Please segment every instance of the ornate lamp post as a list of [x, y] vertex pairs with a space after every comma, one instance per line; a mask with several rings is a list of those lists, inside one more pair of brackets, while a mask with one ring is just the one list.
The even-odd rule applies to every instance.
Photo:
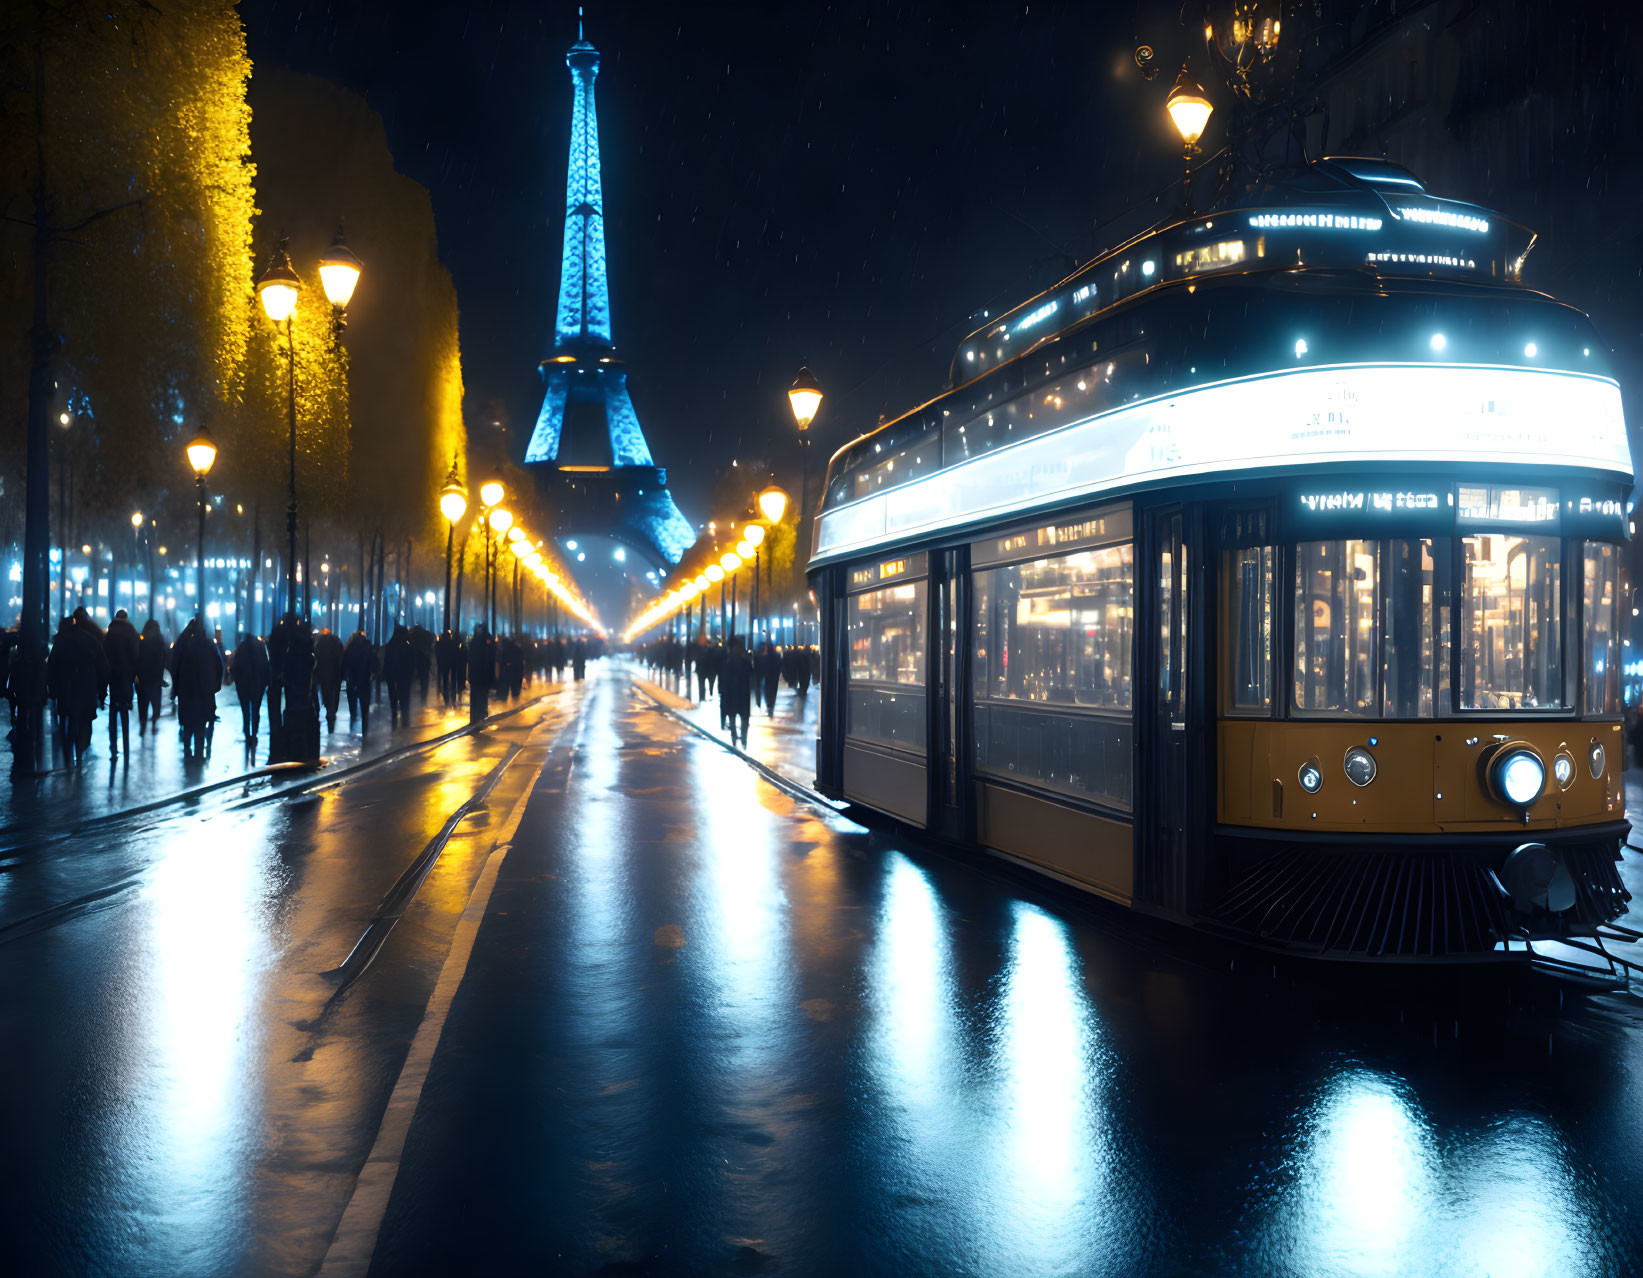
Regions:
[[196, 614], [204, 627], [205, 609], [205, 562], [204, 551], [207, 496], [205, 486], [206, 478], [213, 466], [217, 451], [207, 429], [203, 427], [186, 447], [185, 453], [196, 478], [198, 517], [197, 564], [197, 601]]
[[[750, 633], [755, 640], [757, 636], [757, 621], [759, 598], [760, 548], [766, 537], [766, 530], [762, 524], [752, 522], [744, 531], [744, 541], [737, 546], [737, 552], [745, 558], [751, 557], [753, 565], [750, 617]], [[748, 547], [744, 553], [743, 546]]]
[[[719, 565], [729, 582], [731, 592], [728, 637], [734, 639], [739, 618], [738, 594], [736, 573], [743, 564], [742, 558], [734, 551], [728, 551], [720, 558]], [[721, 587], [721, 601], [723, 598], [723, 587]]]
[[[274, 661], [274, 678], [270, 685], [270, 761], [318, 759], [318, 717], [314, 711], [309, 670], [284, 672], [286, 652], [301, 640], [301, 650], [296, 653], [299, 664], [312, 662], [312, 645], [298, 634], [297, 576], [296, 393], [296, 352], [292, 319], [300, 293], [300, 280], [291, 263], [285, 237], [281, 238], [255, 288], [264, 311], [276, 327], [284, 324], [288, 359], [288, 481], [286, 583], [287, 608], [282, 626], [276, 626], [270, 654]], [[339, 242], [320, 259], [322, 286], [333, 309], [333, 333], [340, 336], [345, 312], [361, 273], [362, 262], [344, 247], [338, 255]], [[277, 707], [279, 695], [286, 701], [283, 716]]]
[[1166, 109], [1182, 139], [1185, 174], [1183, 185], [1183, 198], [1187, 208], [1191, 209], [1190, 188], [1193, 158], [1201, 152], [1198, 144], [1214, 108], [1202, 87], [1190, 77], [1187, 65], [1183, 64], [1182, 70], [1166, 99]]
[[494, 637], [495, 631], [495, 601], [496, 573], [493, 565], [492, 532], [499, 537], [505, 534], [513, 524], [513, 514], [504, 507], [496, 506], [489, 511], [486, 518], [487, 536], [486, 541], [489, 619], [488, 630]]
[[461, 520], [467, 509], [468, 499], [466, 491], [460, 483], [454, 458], [453, 463], [440, 496], [440, 511], [449, 524], [445, 560], [445, 583], [443, 613], [443, 631], [451, 631], [451, 572], [455, 524]]
[[[141, 531], [144, 521], [144, 515], [139, 511], [134, 511], [130, 518], [134, 533], [134, 554], [132, 568], [132, 605], [131, 614], [134, 621], [137, 615], [137, 576], [142, 544]], [[152, 615], [152, 580], [150, 580], [150, 611]]]
[[[799, 432], [803, 450], [803, 471], [800, 501], [800, 533], [802, 537], [807, 526], [806, 517], [809, 509], [810, 427], [818, 413], [824, 394], [818, 381], [806, 366], [802, 366], [788, 394], [791, 409]], [[808, 561], [808, 548], [806, 548], [804, 561]]]

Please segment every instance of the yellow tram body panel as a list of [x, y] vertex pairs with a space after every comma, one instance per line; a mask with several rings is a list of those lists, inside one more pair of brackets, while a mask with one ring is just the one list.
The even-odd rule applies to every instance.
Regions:
[[[1272, 830], [1401, 834], [1475, 833], [1562, 829], [1616, 821], [1624, 816], [1621, 774], [1622, 732], [1620, 723], [1520, 720], [1429, 720], [1421, 722], [1319, 722], [1222, 719], [1219, 724], [1219, 822], [1224, 825]], [[1487, 750], [1507, 741], [1528, 743], [1543, 760], [1548, 774], [1542, 795], [1526, 810], [1500, 801], [1488, 792], [1480, 760]], [[1375, 779], [1363, 787], [1350, 782], [1342, 766], [1347, 751], [1355, 746], [1368, 750], [1377, 762]], [[1575, 776], [1564, 790], [1551, 775], [1553, 761], [1561, 751], [1573, 758]], [[1314, 762], [1324, 778], [1316, 794], [1305, 793], [1299, 774]], [[1593, 743], [1603, 746], [1607, 762], [1601, 777], [1593, 779], [1587, 759]]]

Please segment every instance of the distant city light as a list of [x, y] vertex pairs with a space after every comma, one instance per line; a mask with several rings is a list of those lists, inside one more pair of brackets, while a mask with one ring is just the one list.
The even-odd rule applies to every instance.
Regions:
[[579, 552], [577, 555], [578, 562], [584, 562], [586, 557], [585, 552]]
[[567, 549], [575, 552], [578, 548], [578, 544], [576, 540], [572, 539], [565, 542]]
[[1538, 348], [1536, 343], [1531, 341], [1527, 343], [1524, 349], [1525, 356], [1532, 359], [1536, 357]]
[[1304, 356], [1309, 350], [1308, 344], [1304, 338], [1296, 340], [1294, 350], [1297, 358]]
[[625, 562], [625, 549], [621, 547], [617, 547], [613, 553], [613, 557], [616, 562]]
[[1430, 340], [1430, 346], [1433, 351], [1440, 352], [1444, 350], [1447, 344], [1445, 335], [1441, 333], [1434, 333]]

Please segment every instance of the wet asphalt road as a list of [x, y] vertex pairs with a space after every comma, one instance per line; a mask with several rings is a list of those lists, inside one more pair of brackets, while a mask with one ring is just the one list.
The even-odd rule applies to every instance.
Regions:
[[[1489, 973], [1393, 976], [1287, 966], [1191, 941], [1072, 895], [806, 804], [633, 691], [617, 669], [483, 732], [303, 798], [152, 820], [110, 846], [23, 854], [0, 878], [0, 1165], [9, 1168], [0, 1221], [16, 1273], [318, 1273], [345, 1210], [376, 1231], [371, 1274], [1628, 1274], [1643, 1251], [1643, 1002], [1624, 994], [1561, 998], [1555, 987]], [[334, 974], [414, 861], [465, 802], [471, 805], [369, 966]], [[360, 1172], [395, 1110], [405, 1094], [408, 1131], [391, 1180]], [[413, 1035], [441, 1026], [420, 1092], [400, 1080]], [[91, 900], [89, 862], [130, 885]], [[53, 892], [72, 904], [40, 921]]]

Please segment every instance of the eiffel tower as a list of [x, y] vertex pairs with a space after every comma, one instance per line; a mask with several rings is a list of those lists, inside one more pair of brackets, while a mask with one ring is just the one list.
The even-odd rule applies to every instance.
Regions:
[[628, 391], [626, 366], [614, 356], [602, 206], [602, 179], [594, 89], [601, 55], [584, 37], [579, 17], [579, 39], [566, 53], [574, 90], [561, 277], [552, 355], [538, 365], [546, 387], [543, 404], [524, 461], [536, 472], [539, 489], [554, 491], [565, 526], [612, 536], [666, 568], [674, 567], [697, 538], [666, 487], [666, 471], [655, 464]]

